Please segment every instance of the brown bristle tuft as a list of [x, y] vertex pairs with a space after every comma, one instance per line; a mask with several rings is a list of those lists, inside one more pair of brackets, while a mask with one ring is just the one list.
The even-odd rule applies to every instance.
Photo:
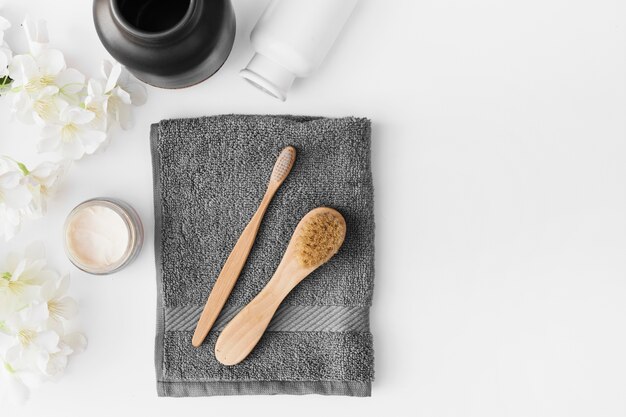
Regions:
[[316, 267], [326, 262], [338, 251], [342, 244], [345, 236], [345, 224], [342, 218], [331, 212], [324, 212], [311, 216], [302, 226], [296, 244], [296, 250], [298, 262], [305, 267]]

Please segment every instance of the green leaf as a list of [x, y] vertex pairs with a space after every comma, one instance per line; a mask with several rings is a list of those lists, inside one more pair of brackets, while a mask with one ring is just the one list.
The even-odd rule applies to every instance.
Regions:
[[12, 274], [9, 272], [4, 272], [0, 277], [4, 279], [9, 280], [12, 278]]
[[16, 162], [19, 168], [22, 172], [24, 175], [28, 175], [30, 172], [24, 164], [20, 162]]
[[6, 87], [10, 84], [11, 84], [13, 80], [7, 75], [1, 78], [0, 79], [0, 88], [2, 88]]

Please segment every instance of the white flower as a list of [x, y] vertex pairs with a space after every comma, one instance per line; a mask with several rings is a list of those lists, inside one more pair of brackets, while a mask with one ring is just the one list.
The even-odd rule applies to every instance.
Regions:
[[38, 386], [42, 381], [43, 377], [39, 374], [28, 369], [17, 369], [9, 363], [0, 360], [0, 405], [8, 402], [18, 406], [24, 404], [29, 397], [30, 392], [29, 389]]
[[24, 90], [11, 95], [11, 107], [13, 112], [20, 121], [27, 124], [35, 123], [43, 127], [46, 123], [58, 120], [60, 103], [58, 92], [58, 87], [54, 86], [47, 86], [30, 94]]
[[21, 252], [13, 252], [8, 254], [0, 266], [0, 323], [7, 319], [12, 311], [18, 311], [36, 301], [47, 302], [43, 294], [42, 288], [43, 284], [57, 286], [61, 279], [60, 275], [54, 270], [47, 267], [44, 247], [39, 241], [29, 245]]
[[60, 150], [65, 157], [75, 160], [82, 158], [85, 153], [89, 154], [93, 154], [106, 139], [106, 133], [91, 129], [90, 124], [95, 117], [95, 113], [77, 106], [73, 106], [62, 102], [58, 123], [46, 125], [41, 132], [41, 139], [39, 143], [39, 149], [42, 151], [53, 151]]
[[46, 268], [43, 246], [37, 242], [28, 246], [23, 253], [10, 253], [0, 267], [0, 322], [6, 318], [10, 311], [17, 311], [28, 305], [36, 299], [41, 297], [41, 286], [44, 282], [51, 281], [59, 281], [58, 275], [52, 270]]
[[66, 335], [62, 335], [59, 342], [59, 350], [50, 354], [49, 354], [47, 362], [45, 365], [44, 372], [46, 375], [54, 378], [60, 376], [66, 368], [68, 362], [68, 358], [71, 354], [80, 353], [87, 347], [87, 338], [81, 333], [75, 332]]
[[23, 164], [7, 157], [0, 157], [0, 236], [4, 236], [6, 241], [10, 239], [18, 232], [23, 219], [34, 219], [42, 217], [45, 213], [47, 208], [47, 201], [53, 193], [60, 179], [66, 170], [67, 163], [44, 162], [31, 171]]
[[2, 272], [0, 276], [0, 299], [3, 303], [0, 311], [0, 315], [5, 315], [7, 310], [18, 310], [27, 305], [40, 295], [40, 289], [38, 283], [34, 282], [32, 276], [27, 275], [29, 271], [24, 272], [27, 266], [25, 260], [23, 260], [12, 269], [8, 269]]
[[55, 84], [59, 89], [60, 94], [71, 101], [78, 103], [78, 96], [85, 87], [85, 76], [79, 71], [73, 68], [67, 68], [59, 73], [55, 80]]
[[19, 308], [15, 313], [6, 318], [3, 322], [2, 342], [0, 344], [0, 351], [9, 361], [16, 362], [21, 355], [20, 348], [42, 348], [49, 352], [55, 350], [59, 340], [59, 336], [53, 331], [47, 330], [46, 325], [48, 318], [48, 311], [46, 303], [35, 302], [27, 306]]
[[36, 56], [30, 55], [18, 55], [14, 57], [9, 67], [9, 75], [14, 80], [13, 89], [28, 93], [32, 93], [37, 92], [45, 87], [55, 85], [55, 81], [57, 77], [65, 68], [65, 61], [61, 51], [54, 49], [48, 49]]
[[[58, 151], [65, 160], [75, 160], [97, 151], [106, 142], [108, 129], [116, 122], [125, 130], [132, 125], [131, 106], [146, 103], [146, 89], [118, 63], [104, 62], [102, 69], [104, 80], [91, 80], [87, 83], [84, 75], [76, 69], [68, 68], [62, 52], [49, 47], [49, 39], [45, 21], [36, 21], [26, 18], [22, 25], [28, 45], [29, 53], [15, 55], [4, 41], [4, 31], [11, 26], [8, 20], [0, 16], [0, 93], [6, 92], [12, 114], [20, 121], [41, 126], [41, 137], [38, 143], [38, 149], [45, 152]], [[7, 158], [0, 158], [0, 236], [10, 240], [19, 230], [23, 220], [41, 217], [45, 214], [47, 202], [58, 179], [65, 170], [64, 164], [44, 163], [31, 172], [22, 164]]]
[[94, 79], [90, 79], [87, 84], [87, 94], [84, 101], [84, 108], [94, 113], [95, 115], [94, 119], [91, 123], [92, 127], [97, 130], [106, 131], [108, 127], [107, 103], [109, 99], [109, 95], [105, 94], [104, 85], [101, 81]]
[[0, 157], [0, 205], [5, 205], [10, 208], [15, 209], [19, 209], [28, 205], [32, 199], [32, 195], [23, 183], [23, 174], [15, 163], [11, 160], [5, 157]]
[[70, 282], [67, 274], [57, 279], [50, 279], [45, 282], [41, 288], [41, 298], [46, 304], [48, 308], [49, 318], [49, 325], [54, 328], [58, 325], [62, 323], [62, 320], [68, 320], [74, 318], [78, 310], [78, 305], [72, 297], [66, 295]]
[[109, 96], [106, 105], [106, 111], [112, 119], [118, 122], [123, 129], [127, 129], [131, 128], [133, 123], [131, 105], [142, 105], [146, 102], [147, 95], [145, 87], [134, 79], [127, 70], [118, 63], [113, 64], [108, 61], [103, 61], [102, 71], [106, 81], [104, 90], [104, 94]]
[[[15, 112], [20, 113], [26, 112], [22, 106], [34, 106], [33, 101], [42, 94], [54, 97], [58, 95], [65, 100], [77, 104], [79, 100], [79, 94], [84, 88], [85, 76], [75, 69], [66, 67], [65, 60], [62, 53], [55, 49], [44, 49], [37, 55], [18, 55], [13, 58], [9, 66], [9, 75], [13, 80], [11, 92], [15, 94], [31, 96], [31, 101], [21, 97], [13, 101]], [[43, 120], [47, 122], [48, 118], [40, 114]]]
[[[72, 317], [76, 311], [76, 302], [66, 294], [70, 281], [66, 275], [62, 276], [47, 266], [43, 245], [36, 243], [31, 245], [22, 253], [10, 254], [0, 266], [0, 284], [5, 281], [7, 285], [0, 285], [0, 401], [8, 400], [19, 403], [28, 399], [29, 390], [38, 386], [41, 382], [59, 377], [66, 367], [70, 355], [82, 351], [86, 345], [85, 336], [79, 333], [66, 334], [64, 326], [67, 320]], [[25, 289], [32, 289], [32, 295], [25, 297]]]
[[47, 210], [47, 202], [54, 194], [58, 185], [68, 168], [68, 162], [58, 163], [47, 161], [40, 164], [34, 169], [30, 171], [21, 163], [21, 168], [25, 176], [24, 181], [28, 186], [33, 198], [29, 207], [29, 213], [31, 218], [35, 218], [43, 216]]
[[[26, 33], [29, 46], [30, 54], [17, 55], [8, 61], [8, 75], [13, 80], [10, 91], [12, 112], [24, 123], [31, 123], [35, 122], [41, 125], [57, 120], [60, 112], [59, 101], [65, 101], [75, 104], [80, 104], [81, 94], [85, 86], [85, 77], [78, 70], [66, 67], [65, 59], [61, 51], [47, 47], [48, 41], [47, 32], [44, 21], [36, 23], [26, 19], [23, 25]], [[2, 63], [2, 58], [0, 54], [0, 67]]]
[[19, 229], [24, 210], [29, 206], [33, 199], [33, 197], [28, 188], [23, 182], [23, 174], [17, 165], [11, 160], [5, 157], [0, 157], [0, 231], [7, 241], [11, 239]]
[[21, 309], [4, 321], [4, 332], [0, 346], [0, 351], [3, 351], [4, 361], [10, 364], [13, 368], [34, 367], [45, 376], [47, 366], [51, 355], [60, 351], [60, 335], [54, 330], [47, 327], [48, 316], [47, 304], [35, 302], [27, 307]]
[[[38, 150], [45, 152], [58, 151], [66, 159], [75, 160], [94, 152], [105, 144], [109, 128], [116, 123], [124, 129], [130, 128], [133, 122], [131, 106], [144, 104], [146, 100], [146, 88], [118, 63], [104, 62], [102, 68], [103, 80], [92, 79], [87, 83], [84, 75], [77, 70], [67, 66], [62, 52], [49, 47], [49, 39], [45, 22], [26, 19], [22, 25], [28, 42], [29, 53], [12, 56], [11, 50], [3, 46], [3, 30], [9, 26], [8, 20], [0, 18], [0, 90], [8, 92], [11, 112], [20, 121], [41, 126], [41, 139], [38, 143]], [[4, 237], [13, 235], [19, 226], [19, 216], [5, 207], [0, 207], [0, 219], [6, 220], [0, 229]]]

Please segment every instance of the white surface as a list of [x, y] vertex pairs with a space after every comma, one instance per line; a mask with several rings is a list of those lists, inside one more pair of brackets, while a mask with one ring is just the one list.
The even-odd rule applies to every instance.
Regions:
[[[266, 2], [235, 0], [238, 29], [234, 50], [222, 70], [206, 83], [181, 91], [149, 90], [148, 104], [138, 109], [135, 129], [116, 134], [106, 152], [79, 162], [63, 185], [46, 218], [27, 226], [11, 248], [43, 238], [54, 264], [72, 271], [72, 291], [81, 302], [80, 324], [89, 337], [89, 350], [73, 359], [63, 380], [40, 388], [24, 408], [0, 411], [8, 416], [219, 415], [333, 416], [341, 411], [350, 415], [499, 416], [623, 416], [626, 412], [626, 106], [626, 3], [622, 0], [532, 0], [522, 1], [478, 0], [362, 1], [322, 68], [309, 79], [296, 82], [285, 104], [266, 96], [240, 79], [237, 73], [253, 54], [247, 36]], [[376, 379], [371, 399], [310, 397], [156, 398], [153, 360], [155, 301], [152, 194], [148, 134], [149, 124], [164, 118], [206, 115], [232, 112], [367, 116], [373, 119], [373, 167], [375, 176], [377, 228], [377, 279], [372, 321], [376, 352]], [[97, 195], [123, 198], [137, 208], [145, 223], [147, 243], [136, 264], [111, 277], [88, 276], [71, 267], [62, 252], [60, 234], [63, 218], [76, 203]], [[9, 0], [4, 12], [15, 21], [27, 13], [48, 19], [53, 44], [65, 52], [70, 65], [94, 75], [105, 53], [92, 26], [89, 0]], [[33, 163], [36, 130], [8, 121], [4, 102], [0, 106], [0, 150]]]

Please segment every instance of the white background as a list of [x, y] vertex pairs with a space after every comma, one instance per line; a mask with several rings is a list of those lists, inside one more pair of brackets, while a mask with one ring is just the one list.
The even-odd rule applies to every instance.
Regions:
[[[253, 54], [247, 37], [267, 1], [234, 0], [237, 22], [237, 39], [227, 63], [212, 79], [192, 88], [176, 91], [149, 89], [148, 104], [136, 109], [136, 125], [131, 131], [116, 132], [107, 151], [76, 163], [44, 219], [28, 224], [19, 237], [1, 249], [2, 253], [37, 239], [45, 241], [52, 264], [72, 272], [72, 292], [81, 302], [79, 325], [89, 338], [89, 349], [72, 360], [63, 380], [42, 387], [24, 408], [0, 410], [6, 416], [221, 415], [271, 415], [302, 416], [336, 415], [513, 416], [625, 416], [626, 403], [626, 3], [622, 0], [476, 0], [362, 1], [322, 68], [311, 78], [297, 81], [284, 104], [250, 87], [237, 74]], [[284, 113], [336, 116], [369, 116], [373, 121], [373, 166], [376, 190], [377, 272], [372, 322], [376, 353], [376, 376], [372, 398], [286, 397], [157, 398], [153, 354], [155, 325], [155, 281], [149, 124], [164, 118], [210, 115], [222, 113]], [[60, 236], [63, 218], [75, 204], [98, 195], [125, 199], [137, 208], [146, 226], [146, 243], [139, 259], [129, 268], [111, 277], [88, 276], [72, 267], [63, 254]], [[90, 0], [9, 0], [2, 13], [17, 23], [27, 13], [48, 20], [52, 44], [64, 51], [69, 65], [94, 76], [106, 54], [93, 29]], [[0, 150], [31, 164], [43, 158], [34, 152], [37, 130], [9, 120], [6, 103], [0, 100]], [[8, 38], [18, 50], [24, 46], [17, 29]]]

